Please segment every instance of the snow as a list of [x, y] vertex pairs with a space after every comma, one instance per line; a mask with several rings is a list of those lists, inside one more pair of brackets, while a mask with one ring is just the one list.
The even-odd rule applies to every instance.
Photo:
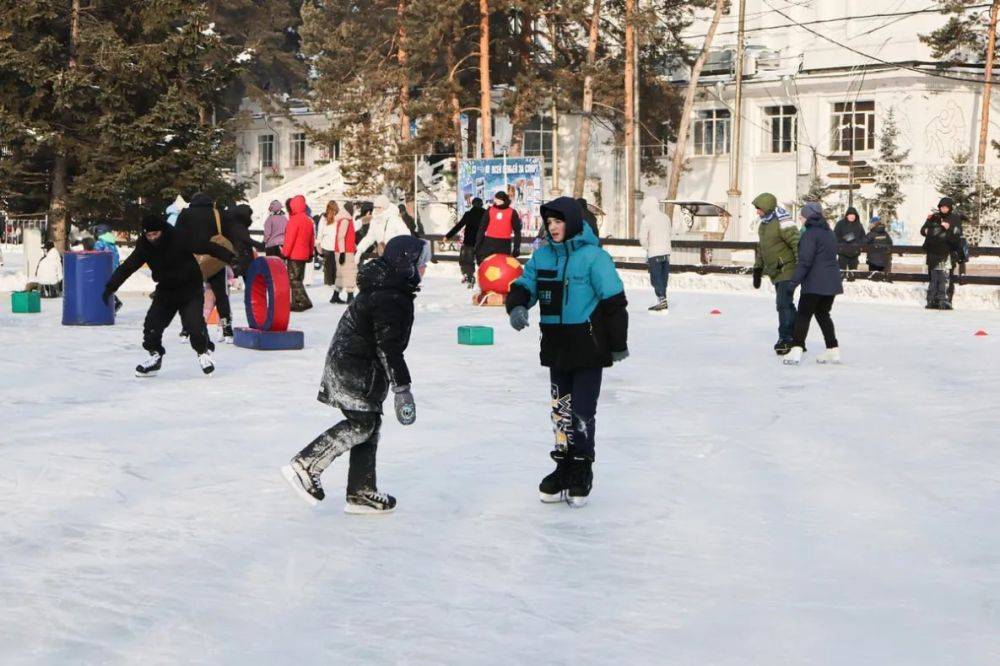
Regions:
[[[986, 664], [1000, 662], [1000, 550], [996, 390], [1000, 313], [962, 309], [949, 313], [839, 301], [833, 310], [846, 364], [832, 367], [812, 363], [821, 344], [814, 329], [803, 367], [783, 367], [771, 351], [777, 322], [772, 299], [761, 293], [672, 292], [669, 315], [651, 316], [649, 288], [630, 285], [632, 357], [607, 372], [599, 410], [594, 492], [588, 508], [538, 503], [536, 482], [551, 469], [547, 373], [537, 363], [537, 312], [523, 333], [512, 332], [501, 309], [474, 308], [448, 267], [436, 266], [421, 295], [409, 352], [419, 420], [407, 429], [387, 417], [379, 450], [379, 485], [401, 501], [394, 515], [361, 518], [340, 513], [347, 461], [337, 460], [324, 477], [329, 499], [312, 510], [287, 487], [277, 468], [339, 415], [314, 400], [325, 351], [342, 306], [329, 306], [325, 287], [310, 288], [316, 308], [293, 316], [293, 327], [305, 330], [305, 351], [261, 353], [220, 345], [215, 376], [203, 379], [193, 353], [168, 329], [163, 373], [152, 380], [133, 379], [147, 297], [129, 294], [115, 327], [61, 327], [58, 302], [44, 301], [41, 315], [0, 314], [0, 396], [8, 414], [0, 438], [0, 660], [5, 664], [118, 663], [272, 663]], [[460, 324], [493, 325], [497, 336], [493, 347], [458, 347], [455, 329]]]
[[247, 62], [253, 60], [255, 53], [254, 49], [248, 49], [250, 48], [244, 50], [235, 56], [234, 61], [238, 63], [242, 63]]

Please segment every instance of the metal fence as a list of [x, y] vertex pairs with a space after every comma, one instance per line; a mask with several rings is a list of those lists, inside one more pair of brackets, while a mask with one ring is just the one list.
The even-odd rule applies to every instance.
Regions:
[[41, 231], [44, 238], [48, 225], [47, 215], [9, 215], [5, 217], [0, 216], [0, 247], [6, 252], [20, 247], [23, 242], [24, 232], [27, 229], [37, 229]]

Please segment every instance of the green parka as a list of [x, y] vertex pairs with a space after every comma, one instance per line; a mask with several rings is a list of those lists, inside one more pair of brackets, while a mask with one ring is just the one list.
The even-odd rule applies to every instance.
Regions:
[[795, 270], [798, 259], [798, 248], [800, 233], [798, 225], [794, 222], [788, 212], [777, 206], [775, 198], [771, 195], [762, 195], [754, 200], [754, 205], [767, 213], [761, 220], [758, 228], [759, 242], [756, 254], [755, 269], [759, 268], [774, 283], [790, 280]]

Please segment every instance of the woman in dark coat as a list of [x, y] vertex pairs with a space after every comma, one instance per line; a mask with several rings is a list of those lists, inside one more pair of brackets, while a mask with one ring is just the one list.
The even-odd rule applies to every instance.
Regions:
[[834, 229], [834, 233], [838, 242], [846, 247], [838, 248], [838, 256], [839, 268], [847, 270], [856, 270], [859, 265], [860, 248], [866, 234], [857, 210], [851, 206], [846, 212], [844, 218], [837, 222]]
[[392, 388], [397, 419], [404, 425], [411, 425], [416, 419], [415, 405], [410, 388], [411, 377], [404, 357], [414, 318], [414, 301], [421, 277], [424, 243], [411, 236], [399, 236], [390, 240], [383, 255], [361, 267], [358, 276], [359, 293], [342, 317], [328, 351], [318, 400], [342, 411], [346, 418], [318, 436], [282, 468], [283, 475], [296, 492], [312, 506], [326, 497], [319, 476], [340, 455], [350, 450], [346, 513], [375, 513], [392, 511], [397, 503], [394, 497], [377, 491], [375, 461], [382, 416], [382, 404]]
[[843, 293], [842, 278], [838, 263], [838, 245], [837, 238], [824, 217], [820, 203], [807, 203], [800, 212], [800, 222], [805, 226], [798, 245], [798, 263], [791, 279], [792, 287], [801, 286], [800, 295], [793, 336], [793, 347], [783, 362], [787, 364], [799, 364], [805, 350], [805, 342], [813, 315], [820, 325], [826, 345], [826, 352], [817, 358], [818, 363], [840, 363], [838, 343], [830, 314], [836, 295]]

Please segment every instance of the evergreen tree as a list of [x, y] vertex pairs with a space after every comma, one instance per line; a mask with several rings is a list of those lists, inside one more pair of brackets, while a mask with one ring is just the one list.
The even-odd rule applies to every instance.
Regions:
[[833, 191], [820, 175], [817, 169], [814, 171], [809, 182], [809, 186], [806, 192], [802, 194], [798, 202], [800, 207], [807, 203], [814, 202], [826, 206], [826, 200]]
[[[920, 35], [920, 40], [930, 47], [934, 56], [951, 64], [962, 64], [970, 62], [982, 62], [987, 52], [990, 5], [979, 0], [937, 0], [936, 3], [948, 18], [946, 24], [927, 34]], [[1000, 41], [996, 45], [1000, 53]]]
[[951, 198], [955, 202], [956, 208], [968, 217], [972, 222], [975, 197], [975, 174], [974, 169], [969, 163], [970, 156], [968, 152], [952, 155], [952, 164], [938, 174], [935, 180], [935, 187], [942, 196]]
[[879, 159], [875, 168], [876, 184], [876, 197], [872, 202], [881, 217], [888, 223], [897, 220], [898, 209], [905, 199], [901, 191], [901, 184], [909, 178], [912, 168], [906, 161], [909, 155], [909, 150], [903, 151], [898, 147], [899, 131], [894, 109], [890, 109], [884, 120], [879, 138]]

